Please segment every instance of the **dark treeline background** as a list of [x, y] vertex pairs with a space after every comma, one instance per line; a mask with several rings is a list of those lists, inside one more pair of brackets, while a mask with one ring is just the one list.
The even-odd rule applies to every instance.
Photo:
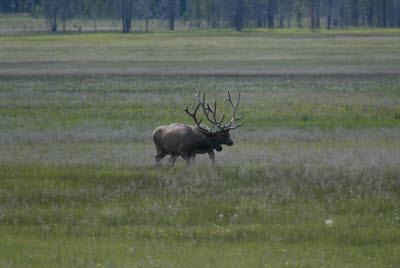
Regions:
[[91, 19], [122, 19], [122, 32], [131, 32], [132, 19], [141, 19], [146, 21], [146, 32], [149, 20], [167, 20], [170, 30], [174, 30], [176, 21], [180, 20], [191, 27], [199, 27], [216, 28], [233, 27], [240, 32], [243, 27], [277, 28], [304, 27], [319, 28], [324, 27], [328, 29], [344, 27], [400, 27], [400, 0], [0, 0], [0, 11], [6, 13], [30, 13], [32, 17], [44, 16], [48, 21], [52, 31], [56, 33], [61, 27], [65, 32], [65, 24], [67, 20], [77, 17], [83, 17]]

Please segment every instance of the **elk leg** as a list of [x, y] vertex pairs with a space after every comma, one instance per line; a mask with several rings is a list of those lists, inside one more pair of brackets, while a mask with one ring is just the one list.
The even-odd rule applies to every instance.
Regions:
[[169, 160], [169, 161], [173, 166], [178, 157], [178, 155], [172, 155]]
[[216, 163], [215, 159], [215, 155], [213, 150], [208, 153], [210, 159], [213, 165], [214, 164]]
[[191, 155], [189, 154], [184, 154], [183, 156], [182, 154], [182, 159], [183, 157], [186, 162], [186, 167], [190, 167], [191, 165]]
[[194, 165], [195, 163], [195, 154], [194, 154], [190, 156], [190, 164]]
[[156, 167], [158, 168], [161, 167], [161, 161], [166, 155], [166, 153], [162, 152], [158, 154], [157, 154], [155, 158], [156, 163]]

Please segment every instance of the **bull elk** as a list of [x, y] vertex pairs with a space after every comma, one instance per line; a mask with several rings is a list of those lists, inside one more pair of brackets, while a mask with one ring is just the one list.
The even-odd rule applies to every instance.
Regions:
[[[227, 100], [233, 108], [233, 114], [232, 118], [228, 124], [221, 126], [225, 116], [225, 113], [218, 121], [217, 116], [217, 104], [215, 101], [213, 109], [209, 104], [205, 102], [205, 92], [202, 96], [199, 89], [197, 96], [198, 104], [193, 113], [189, 112], [188, 106], [184, 110], [187, 114], [192, 117], [196, 125], [192, 126], [175, 123], [168, 126], [159, 126], [153, 133], [153, 137], [157, 152], [155, 159], [157, 168], [161, 166], [161, 160], [167, 155], [171, 155], [169, 161], [173, 164], [180, 155], [186, 162], [186, 166], [194, 163], [195, 155], [208, 153], [211, 162], [215, 164], [214, 148], [217, 152], [222, 150], [222, 145], [232, 146], [233, 142], [230, 138], [229, 131], [240, 127], [245, 121], [235, 125], [236, 121], [241, 120], [244, 115], [245, 111], [237, 118], [236, 114], [240, 99], [240, 94], [235, 104], [232, 100], [229, 91]], [[200, 107], [206, 118], [213, 125], [212, 130], [206, 126], [201, 124], [202, 119], [198, 120], [196, 114]]]

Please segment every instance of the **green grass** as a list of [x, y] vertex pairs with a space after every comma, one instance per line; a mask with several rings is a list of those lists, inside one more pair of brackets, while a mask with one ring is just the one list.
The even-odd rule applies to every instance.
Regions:
[[[400, 113], [399, 80], [397, 76], [368, 77], [364, 76], [338, 77], [319, 77], [315, 78], [294, 76], [245, 78], [203, 76], [141, 77], [129, 77], [107, 76], [98, 78], [86, 77], [59, 78], [53, 77], [44, 79], [40, 77], [24, 78], [0, 78], [4, 87], [2, 94], [7, 97], [0, 102], [0, 109], [3, 119], [0, 125], [3, 130], [16, 130], [22, 127], [31, 131], [44, 131], [54, 129], [70, 130], [110, 126], [115, 129], [123, 129], [129, 127], [144, 130], [153, 130], [156, 126], [175, 122], [192, 123], [182, 109], [188, 105], [194, 106], [195, 100], [193, 94], [199, 87], [207, 92], [210, 99], [224, 100], [226, 91], [242, 92], [242, 109], [246, 110], [246, 128], [251, 129], [265, 129], [282, 126], [301, 128], [315, 127], [332, 129], [336, 127], [356, 128], [375, 127], [400, 127], [400, 120], [395, 116]], [[230, 113], [229, 106], [223, 100], [219, 107], [220, 112]], [[20, 88], [26, 88], [22, 93]], [[34, 101], [27, 96], [33, 96]]]
[[[237, 34], [229, 31], [191, 31], [180, 33], [119, 34], [115, 33], [0, 37], [0, 267], [197, 267], [398, 267], [400, 263], [400, 161], [400, 82], [398, 72], [399, 37], [395, 30], [348, 29], [329, 38], [324, 30], [314, 33], [302, 29], [297, 36], [284, 29], [276, 32], [253, 30]], [[196, 100], [194, 96], [198, 89], [205, 91], [209, 101], [218, 100], [220, 114], [231, 112], [225, 100], [228, 89], [235, 96], [241, 91], [240, 110], [246, 110], [245, 124], [230, 134], [235, 144], [216, 154], [217, 165], [212, 166], [207, 156], [198, 156], [194, 167], [187, 170], [181, 158], [172, 169], [165, 158], [161, 170], [156, 170], [154, 162], [155, 150], [150, 133], [158, 126], [177, 122], [193, 124], [183, 110], [188, 104], [193, 110]]]
[[202, 60], [223, 61], [228, 59], [244, 61], [251, 61], [263, 59], [277, 59], [299, 57], [306, 60], [317, 58], [324, 62], [329, 61], [330, 57], [337, 57], [340, 63], [345, 63], [353, 58], [368, 60], [373, 64], [375, 57], [394, 59], [399, 46], [398, 37], [394, 32], [388, 36], [373, 38], [361, 35], [339, 37], [318, 36], [314, 39], [311, 35], [295, 37], [282, 35], [279, 39], [269, 35], [212, 35], [188, 35], [176, 33], [154, 34], [136, 34], [103, 33], [99, 34], [59, 35], [48, 35], [9, 37], [0, 37], [0, 60], [7, 60], [76, 60], [105, 60], [116, 59], [120, 60], [137, 59], [175, 60], [179, 59], [189, 61], [197, 59]]
[[[355, 263], [368, 266], [379, 265], [399, 265], [398, 251], [399, 229], [399, 203], [397, 199], [371, 197], [370, 193], [364, 197], [349, 193], [344, 197], [332, 197], [332, 192], [315, 185], [313, 191], [321, 198], [312, 198], [308, 189], [296, 190], [298, 182], [293, 180], [286, 184], [300, 197], [270, 196], [265, 190], [272, 184], [279, 184], [280, 178], [268, 180], [256, 175], [248, 175], [246, 181], [234, 171], [215, 169], [211, 171], [194, 170], [190, 177], [185, 170], [156, 172], [143, 168], [132, 170], [99, 170], [87, 168], [53, 168], [34, 166], [1, 167], [2, 188], [8, 195], [2, 195], [2, 246], [3, 265], [57, 265], [83, 266], [101, 264], [105, 266], [145, 265], [176, 266], [248, 266], [282, 265], [288, 262], [291, 266], [350, 265]], [[397, 196], [398, 186], [386, 190]], [[341, 191], [350, 190], [345, 186]], [[206, 175], [213, 174], [209, 180]], [[301, 197], [305, 193], [309, 197]]]

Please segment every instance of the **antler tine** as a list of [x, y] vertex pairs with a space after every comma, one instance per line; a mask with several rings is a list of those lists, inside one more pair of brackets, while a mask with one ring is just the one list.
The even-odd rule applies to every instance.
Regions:
[[238, 99], [236, 103], [237, 104], [233, 104], [233, 102], [231, 98], [230, 92], [228, 90], [228, 97], [227, 99], [233, 107], [234, 109], [234, 115], [236, 114], [236, 110], [238, 106], [240, 99], [240, 92], [238, 98]]
[[228, 98], [225, 100], [228, 100], [233, 106], [233, 103], [231, 99], [230, 93], [228, 90]]
[[196, 115], [197, 111], [201, 104], [198, 104], [196, 108], [193, 113], [190, 113], [188, 107], [188, 105], [184, 110], [185, 112], [193, 118], [196, 124], [199, 128], [201, 130], [206, 133], [211, 133], [213, 132], [209, 130], [202, 127], [201, 124], [202, 119], [201, 118], [198, 122]]
[[[216, 110], [213, 111], [209, 104], [207, 102], [207, 109], [209, 113], [210, 111], [212, 115], [215, 116], [214, 111]], [[213, 123], [214, 125], [214, 122]]]
[[219, 121], [216, 118], [217, 103], [215, 100], [214, 105], [214, 109], [213, 111], [209, 105], [208, 103], [207, 105], [207, 109], [212, 113], [213, 117], [213, 122], [217, 124], [218, 128], [221, 129], [221, 126], [220, 126], [223, 120], [224, 120], [225, 114], [223, 114], [223, 115]]
[[236, 117], [236, 121], [242, 119], [243, 115], [244, 117], [245, 111], [243, 111], [241, 115], [237, 118]]
[[225, 115], [224, 113], [223, 116], [222, 115], [221, 120], [217, 122], [219, 127], [220, 127], [220, 125], [224, 119]]
[[237, 125], [233, 126], [232, 127], [232, 122], [231, 122], [226, 126], [222, 127], [225, 129], [227, 129], [232, 130], [237, 128], [243, 125], [244, 121], [243, 121]]
[[244, 121], [241, 122], [241, 123], [232, 127], [227, 128], [231, 130], [232, 130], [237, 128], [243, 125]]
[[241, 126], [244, 122], [243, 120], [240, 124], [233, 126], [232, 125], [234, 122], [239, 120], [242, 119], [245, 113], [245, 110], [237, 119], [236, 116], [237, 108], [239, 104], [240, 98], [240, 92], [238, 98], [235, 105], [233, 102], [229, 91], [228, 92], [228, 97], [227, 99], [230, 103], [233, 108], [234, 109], [232, 118], [229, 124], [223, 127], [225, 129], [229, 129], [231, 130]]
[[238, 99], [236, 103], [237, 104], [233, 104], [233, 102], [231, 98], [230, 92], [228, 90], [228, 98], [225, 100], [228, 100], [233, 107], [237, 107], [239, 103], [240, 99], [240, 92], [238, 98]]
[[[213, 128], [221, 129], [220, 125], [222, 121], [218, 121], [217, 122], [215, 113], [216, 107], [216, 101], [215, 104], [214, 112], [208, 104], [205, 103], [205, 94], [204, 92], [202, 98], [201, 95], [201, 94], [200, 90], [199, 90], [197, 95], [199, 104], [202, 106], [202, 109], [205, 115], [209, 122], [213, 124]], [[213, 115], [214, 119], [210, 118], [210, 113]], [[201, 102], [201, 98], [204, 100], [202, 101]], [[205, 106], [207, 105], [207, 107]]]
[[[196, 116], [197, 111], [200, 105], [200, 103], [195, 109], [193, 113], [190, 113], [188, 107], [188, 105], [184, 110], [185, 112], [192, 117], [193, 117], [193, 118], [195, 121], [197, 125], [198, 123]], [[198, 121], [201, 122], [201, 121], [202, 120]]]
[[224, 113], [220, 121], [219, 122], [216, 118], [217, 103], [215, 100], [214, 105], [214, 110], [213, 115], [214, 121], [218, 124], [218, 128], [220, 128], [220, 124], [221, 124], [224, 118], [225, 114]]

